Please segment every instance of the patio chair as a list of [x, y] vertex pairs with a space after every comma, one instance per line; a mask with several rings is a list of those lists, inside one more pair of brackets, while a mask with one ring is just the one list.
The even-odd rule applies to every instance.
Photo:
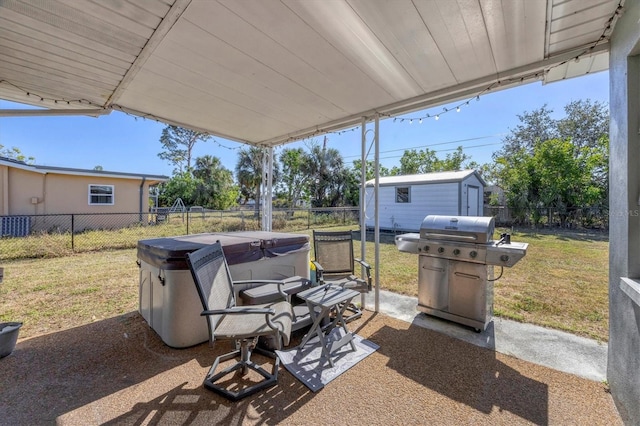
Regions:
[[[371, 270], [370, 265], [361, 259], [354, 257], [352, 231], [314, 231], [313, 235], [315, 260], [313, 261], [316, 271], [316, 280], [322, 284], [332, 284], [355, 290], [364, 293], [370, 292], [372, 287]], [[362, 312], [353, 302], [346, 309], [353, 313], [345, 318], [346, 323], [361, 316]], [[366, 278], [361, 278], [355, 275], [355, 263], [360, 264], [364, 270]]]
[[[278, 349], [289, 344], [292, 318], [292, 306], [286, 300], [264, 305], [246, 306], [236, 306], [233, 283], [221, 244], [218, 242], [187, 254], [187, 260], [204, 309], [201, 315], [206, 316], [210, 334], [210, 344], [214, 344], [216, 339], [234, 340], [235, 350], [216, 358], [203, 383], [205, 387], [233, 401], [246, 397], [260, 390], [276, 384], [280, 359], [272, 352], [257, 347], [258, 338], [267, 337], [275, 341]], [[237, 370], [246, 375], [249, 369], [254, 370], [265, 378], [255, 384], [243, 387], [237, 386], [241, 390], [233, 391], [217, 383], [220, 379]], [[253, 351], [274, 358], [273, 367], [270, 373], [250, 360]], [[238, 358], [236, 363], [216, 373], [219, 363], [233, 358]], [[283, 300], [287, 295], [282, 292]]]

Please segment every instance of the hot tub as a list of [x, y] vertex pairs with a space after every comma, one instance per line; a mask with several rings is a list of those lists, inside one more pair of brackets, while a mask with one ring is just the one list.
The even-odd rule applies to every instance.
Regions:
[[283, 279], [294, 275], [309, 280], [309, 236], [300, 234], [259, 231], [245, 231], [246, 232], [211, 233], [143, 240], [138, 241], [137, 251], [138, 263], [140, 267], [139, 292], [139, 312], [152, 328], [168, 346], [179, 348], [189, 347], [209, 340], [209, 333], [205, 317], [200, 316], [202, 306], [186, 260], [186, 254], [220, 240], [233, 280]]

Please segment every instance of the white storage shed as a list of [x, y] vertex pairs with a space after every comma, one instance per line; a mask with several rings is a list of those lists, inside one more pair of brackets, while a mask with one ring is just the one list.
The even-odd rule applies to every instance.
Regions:
[[[483, 192], [486, 184], [477, 171], [473, 170], [464, 170], [410, 175], [381, 177], [379, 183], [379, 204], [380, 212], [379, 221], [381, 229], [386, 230], [418, 232], [425, 216], [433, 215], [483, 216]], [[366, 182], [365, 200], [366, 206], [366, 228], [373, 228], [375, 211], [374, 200], [374, 179]]]

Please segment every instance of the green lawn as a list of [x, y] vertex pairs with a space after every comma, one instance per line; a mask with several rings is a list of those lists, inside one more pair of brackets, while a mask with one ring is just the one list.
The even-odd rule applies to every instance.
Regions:
[[[558, 235], [548, 233], [514, 232], [511, 240], [530, 243], [527, 256], [512, 268], [505, 268], [503, 277], [494, 284], [495, 297], [494, 312], [498, 316], [558, 329], [603, 341], [608, 341], [608, 240], [601, 235], [590, 235], [564, 232]], [[4, 281], [0, 286], [0, 321], [24, 321], [21, 338], [68, 328], [137, 310], [139, 273], [136, 263], [136, 249], [126, 249], [72, 254], [62, 257], [4, 261]], [[383, 236], [380, 248], [380, 288], [417, 297], [417, 255], [399, 252], [390, 238]], [[375, 267], [373, 242], [367, 241], [367, 261]], [[355, 249], [359, 256], [359, 243]]]

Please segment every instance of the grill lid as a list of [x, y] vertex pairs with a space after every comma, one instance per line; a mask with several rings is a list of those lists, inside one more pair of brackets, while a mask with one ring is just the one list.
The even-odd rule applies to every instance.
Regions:
[[426, 239], [463, 242], [483, 244], [492, 241], [495, 226], [494, 217], [463, 216], [427, 215], [423, 221], [420, 230], [420, 237]]

